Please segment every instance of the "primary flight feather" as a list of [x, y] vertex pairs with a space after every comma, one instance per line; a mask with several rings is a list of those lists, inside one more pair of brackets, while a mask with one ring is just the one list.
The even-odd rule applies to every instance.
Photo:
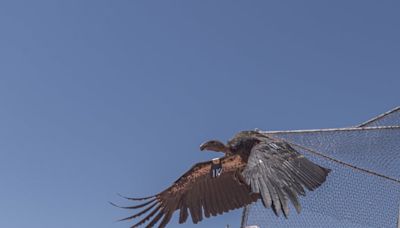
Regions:
[[297, 196], [305, 194], [305, 189], [312, 191], [319, 187], [325, 181], [330, 169], [322, 167], [312, 162], [299, 153], [287, 142], [257, 131], [241, 131], [225, 144], [219, 141], [213, 140], [204, 143], [200, 146], [200, 150], [207, 150], [219, 152], [226, 154], [221, 158], [196, 164], [165, 190], [153, 196], [138, 198], [126, 198], [135, 201], [145, 200], [145, 202], [135, 206], [121, 207], [128, 209], [141, 209], [137, 213], [121, 220], [138, 220], [131, 228], [142, 225], [164, 227], [168, 224], [175, 211], [179, 211], [179, 223], [185, 223], [190, 214], [193, 223], [198, 223], [205, 217], [216, 216], [225, 212], [245, 206], [260, 199], [265, 207], [271, 208], [278, 217], [281, 213], [287, 218], [289, 211], [289, 201], [300, 214], [301, 206]]

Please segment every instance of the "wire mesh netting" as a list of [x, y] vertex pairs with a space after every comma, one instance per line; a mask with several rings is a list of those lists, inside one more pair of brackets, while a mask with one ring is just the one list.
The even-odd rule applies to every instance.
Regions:
[[396, 126], [400, 125], [400, 107], [397, 107], [372, 119], [359, 125], [359, 127], [363, 127], [380, 126]]
[[293, 143], [299, 151], [318, 164], [333, 169], [326, 183], [314, 192], [308, 192], [307, 196], [301, 198], [302, 212], [298, 215], [292, 206], [288, 220], [282, 216], [277, 218], [272, 210], [264, 208], [260, 201], [245, 208], [242, 224], [243, 227], [254, 225], [264, 228], [273, 227], [374, 227], [396, 227], [398, 217], [400, 201], [400, 184], [396, 182], [342, 165], [314, 155], [309, 151], [316, 151], [356, 166], [365, 169], [396, 179], [400, 179], [400, 126], [393, 125], [400, 125], [400, 109], [398, 108], [379, 117], [364, 123], [358, 128], [335, 129], [303, 131], [270, 132], [274, 137], [278, 137]]

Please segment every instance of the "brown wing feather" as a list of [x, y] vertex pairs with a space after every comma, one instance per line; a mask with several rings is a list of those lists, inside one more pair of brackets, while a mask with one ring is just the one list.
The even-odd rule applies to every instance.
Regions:
[[150, 204], [150, 206], [132, 216], [125, 218], [124, 220], [132, 219], [144, 214], [154, 208], [150, 213], [132, 227], [136, 227], [143, 224], [150, 219], [147, 227], [155, 226], [160, 221], [159, 227], [165, 227], [168, 223], [176, 210], [180, 210], [179, 223], [184, 223], [190, 214], [194, 223], [200, 222], [204, 217], [215, 216], [234, 209], [242, 207], [257, 200], [259, 195], [251, 193], [251, 188], [237, 177], [244, 168], [246, 164], [239, 155], [231, 155], [221, 159], [223, 170], [220, 176], [215, 178], [211, 177], [210, 172], [212, 165], [212, 161], [199, 163], [195, 165], [168, 188], [162, 192], [152, 197], [136, 198], [128, 198], [136, 200], [148, 199], [149, 201], [138, 205], [124, 208], [131, 209], [141, 208]]

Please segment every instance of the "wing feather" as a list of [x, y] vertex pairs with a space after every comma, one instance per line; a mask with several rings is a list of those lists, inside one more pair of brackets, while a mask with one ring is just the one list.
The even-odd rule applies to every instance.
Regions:
[[157, 207], [144, 218], [137, 223], [132, 226], [131, 227], [131, 228], [135, 228], [143, 224], [152, 217], [160, 210], [161, 206], [162, 205], [158, 205], [158, 207]]
[[192, 222], [196, 224], [198, 221], [198, 217], [195, 210], [194, 198], [195, 198], [193, 194], [191, 193], [193, 192], [189, 192], [187, 201], [189, 210], [192, 220]]
[[153, 199], [149, 201], [139, 205], [129, 206], [120, 206], [115, 204], [111, 202], [109, 203], [112, 205], [116, 207], [118, 207], [124, 209], [137, 209], [148, 205], [156, 200], [157, 199]]
[[182, 201], [182, 203], [180, 209], [179, 223], [181, 224], [185, 222], [186, 222], [186, 221], [188, 217], [188, 209], [187, 205], [186, 198], [181, 199]]
[[166, 204], [168, 208], [164, 208], [165, 214], [159, 226], [160, 227], [162, 228], [166, 226], [171, 219], [174, 211], [173, 209], [177, 207], [180, 201], [177, 199], [176, 198], [178, 197], [174, 197], [169, 199], [167, 204]]
[[143, 200], [152, 199], [156, 197], [158, 195], [146, 196], [148, 197], [137, 198], [127, 197], [120, 194], [117, 194], [121, 197], [129, 200], [135, 201], [139, 201]]
[[203, 194], [201, 195], [202, 199], [204, 213], [204, 216], [207, 218], [209, 218], [211, 214], [210, 202], [208, 201], [210, 200], [207, 194], [209, 190], [208, 191], [207, 181], [205, 180], [200, 183], [201, 191], [199, 191]]
[[268, 177], [262, 176], [264, 177], [260, 177], [257, 179], [260, 186], [260, 194], [262, 197], [262, 201], [265, 207], [269, 208], [270, 207], [272, 203], [272, 199], [271, 196], [270, 191], [267, 185], [268, 182], [266, 178]]
[[138, 213], [133, 215], [119, 220], [119, 221], [123, 221], [130, 220], [137, 217], [142, 216], [140, 215], [144, 214], [150, 210], [158, 204], [158, 202], [155, 202], [155, 203], [151, 205], [142, 211]]
[[298, 214], [302, 209], [297, 195], [305, 195], [304, 187], [311, 191], [316, 189], [324, 183], [330, 170], [313, 163], [299, 153], [285, 141], [265, 137], [257, 144], [251, 150], [246, 167], [242, 173], [246, 182], [251, 188], [253, 192], [260, 193], [262, 201], [265, 207], [271, 206], [274, 212], [278, 217], [281, 211], [286, 218], [289, 213], [289, 200], [293, 204]]
[[[224, 188], [225, 187], [221, 186], [223, 182], [217, 181], [219, 182], [215, 182], [215, 186], [217, 187], [218, 191], [218, 197], [221, 199], [218, 201], [219, 205], [219, 210], [220, 214], [224, 214], [223, 213], [228, 211], [229, 205], [229, 203], [227, 199], [226, 200], [226, 195], [224, 193]], [[223, 181], [223, 177], [219, 177], [222, 179]]]
[[207, 206], [209, 207], [209, 211], [212, 217], [217, 215], [217, 207], [215, 203], [216, 199], [215, 198], [215, 191], [214, 187], [211, 183], [209, 179], [205, 179], [206, 192], [204, 193], [205, 195], [205, 199], [207, 202]]
[[161, 219], [164, 214], [164, 209], [161, 209], [156, 216], [157, 217], [155, 217], [151, 220], [149, 224], [146, 225], [146, 228], [150, 228], [154, 227], [155, 224]]
[[203, 220], [203, 211], [205, 217], [215, 216], [236, 208], [242, 207], [257, 200], [258, 195], [251, 193], [251, 188], [244, 182], [238, 179], [244, 180], [244, 177], [237, 178], [242, 174], [237, 170], [243, 170], [246, 164], [244, 160], [238, 155], [232, 155], [221, 158], [223, 169], [222, 173], [217, 177], [213, 177], [209, 174], [212, 168], [212, 161], [204, 162], [196, 164], [187, 172], [180, 177], [168, 188], [155, 196], [139, 198], [132, 198], [124, 197], [130, 200], [148, 200], [147, 202], [124, 208], [131, 209], [144, 209], [135, 214], [122, 220], [129, 220], [140, 216], [144, 216], [144, 218], [131, 227], [136, 227], [144, 224], [150, 219], [146, 227], [152, 227], [158, 224], [158, 227], [165, 227], [170, 221], [175, 211], [179, 210], [179, 223], [185, 223], [190, 213], [193, 223], [197, 223]]
[[236, 189], [232, 182], [227, 182], [229, 183], [226, 187], [226, 195], [230, 202], [230, 208], [231, 208], [235, 209], [240, 207], [240, 203], [236, 197], [234, 193]]

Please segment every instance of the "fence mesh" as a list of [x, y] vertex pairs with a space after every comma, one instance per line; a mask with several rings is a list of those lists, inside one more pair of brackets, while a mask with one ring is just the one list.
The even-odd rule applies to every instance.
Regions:
[[397, 107], [372, 119], [359, 125], [359, 127], [363, 127], [380, 126], [396, 126], [400, 125], [400, 107]]
[[242, 224], [243, 227], [257, 225], [262, 228], [275, 227], [377, 227], [396, 227], [400, 202], [400, 184], [386, 179], [347, 167], [311, 154], [305, 148], [325, 154], [353, 165], [385, 175], [395, 179], [400, 179], [400, 126], [392, 126], [400, 124], [400, 109], [395, 109], [385, 115], [365, 123], [359, 128], [336, 129], [316, 131], [288, 132], [277, 132], [271, 133], [276, 137], [284, 139], [301, 146], [296, 149], [315, 162], [333, 170], [326, 183], [314, 192], [308, 192], [307, 196], [300, 199], [303, 209], [301, 214], [297, 214], [293, 207], [288, 220], [283, 217], [277, 218], [270, 209], [265, 209], [259, 201], [245, 208]]

